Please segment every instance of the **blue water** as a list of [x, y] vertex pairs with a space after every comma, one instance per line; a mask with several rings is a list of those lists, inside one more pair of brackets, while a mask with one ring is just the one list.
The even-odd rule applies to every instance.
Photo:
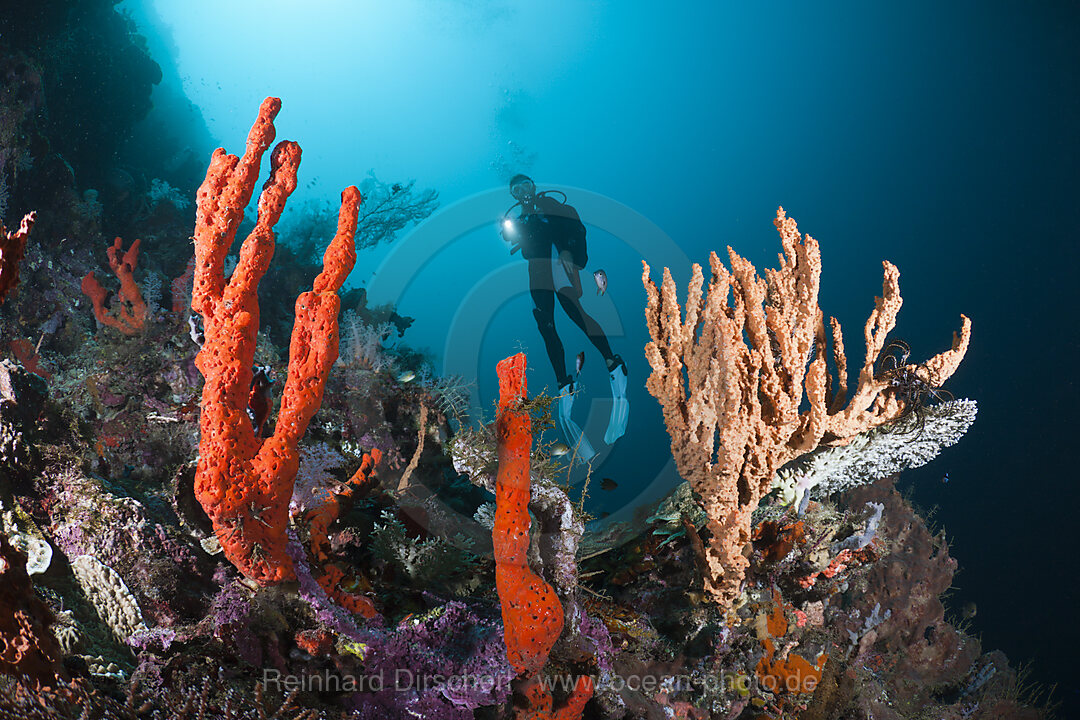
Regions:
[[[1073, 617], [1077, 599], [1074, 521], [1078, 335], [1075, 324], [1078, 100], [1077, 14], [1064, 3], [912, 2], [885, 8], [876, 3], [690, 3], [435, 1], [289, 3], [125, 0], [167, 73], [158, 95], [186, 95], [204, 117], [213, 141], [237, 152], [263, 96], [283, 98], [278, 137], [298, 139], [304, 148], [301, 197], [330, 198], [374, 169], [383, 178], [410, 178], [439, 192], [443, 209], [395, 245], [362, 254], [351, 280], [416, 319], [405, 341], [431, 349], [443, 367], [476, 377], [478, 406], [491, 409], [495, 361], [523, 347], [529, 352], [532, 389], [555, 384], [530, 312], [523, 261], [507, 254], [494, 223], [513, 201], [504, 188], [508, 171], [532, 174], [541, 188], [563, 188], [590, 228], [585, 301], [630, 367], [632, 415], [628, 434], [602, 457], [594, 476], [615, 478], [619, 488], [594, 499], [593, 510], [629, 508], [675, 483], [658, 405], [644, 390], [642, 256], [659, 272], [667, 264], [683, 286], [691, 264], [731, 245], [761, 268], [773, 264], [780, 244], [770, 222], [779, 204], [823, 245], [822, 308], [843, 321], [849, 350], [858, 358], [862, 325], [881, 286], [881, 259], [899, 265], [904, 304], [897, 330], [919, 361], [947, 348], [962, 311], [974, 320], [972, 348], [948, 389], [980, 402], [980, 417], [968, 437], [929, 466], [904, 477], [917, 504], [937, 510], [960, 565], [952, 606], [977, 602], [975, 628], [988, 648], [1002, 648], [1014, 662], [1033, 661], [1035, 681], [1066, 683], [1067, 659], [1080, 640]], [[599, 356], [565, 318], [557, 319], [569, 358], [586, 349], [581, 418], [591, 436], [602, 436], [608, 390]], [[596, 298], [587, 275], [602, 266], [611, 280], [608, 295]]]

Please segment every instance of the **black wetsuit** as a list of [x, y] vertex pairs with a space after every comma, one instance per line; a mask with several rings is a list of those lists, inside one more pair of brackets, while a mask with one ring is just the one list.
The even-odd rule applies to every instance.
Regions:
[[[573, 208], [550, 197], [541, 195], [534, 198], [535, 207], [524, 205], [522, 212], [515, 222], [515, 240], [528, 264], [530, 291], [535, 307], [533, 312], [560, 388], [572, 380], [567, 372], [564, 347], [556, 331], [554, 321], [554, 309], [556, 296], [569, 318], [584, 332], [606, 361], [612, 360], [613, 354], [606, 337], [598, 322], [585, 311], [580, 302], [582, 290], [579, 272], [587, 260], [584, 239], [584, 227]], [[562, 272], [557, 255], [567, 251], [573, 256], [573, 265], [567, 273], [571, 286], [556, 289], [553, 272]]]

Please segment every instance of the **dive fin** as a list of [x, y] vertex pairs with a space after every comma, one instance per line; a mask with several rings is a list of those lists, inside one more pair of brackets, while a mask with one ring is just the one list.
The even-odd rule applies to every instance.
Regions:
[[604, 438], [605, 443], [612, 444], [624, 435], [627, 427], [629, 412], [629, 402], [626, 396], [627, 380], [627, 373], [625, 364], [620, 357], [616, 356], [617, 364], [609, 373], [613, 402], [608, 426]]
[[558, 401], [558, 407], [557, 420], [568, 445], [575, 453], [577, 458], [583, 462], [588, 462], [595, 456], [596, 452], [578, 424], [572, 418], [571, 414], [574, 398], [573, 383], [562, 387], [562, 395]]

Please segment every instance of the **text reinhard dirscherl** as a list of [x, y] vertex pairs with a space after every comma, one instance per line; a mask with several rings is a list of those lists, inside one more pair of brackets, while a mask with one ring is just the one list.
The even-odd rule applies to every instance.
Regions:
[[[325, 672], [320, 674], [302, 675], [284, 674], [274, 669], [264, 669], [262, 683], [265, 688], [283, 692], [349, 692], [376, 693], [385, 691], [408, 692], [441, 692], [458, 693], [465, 691], [492, 693], [509, 691], [515, 676], [492, 674], [418, 674], [406, 669], [397, 669], [392, 674], [381, 672], [357, 675]], [[791, 674], [781, 682], [770, 676], [759, 678], [752, 674], [670, 675], [647, 674], [625, 675], [606, 673], [594, 678], [594, 692], [630, 690], [651, 693], [663, 691], [668, 693], [684, 691], [735, 692], [745, 696], [754, 687], [770, 692], [782, 691], [812, 693], [817, 686], [818, 676]], [[558, 689], [566, 693], [573, 689], [578, 676], [568, 675], [543, 676], [541, 683], [550, 691]]]

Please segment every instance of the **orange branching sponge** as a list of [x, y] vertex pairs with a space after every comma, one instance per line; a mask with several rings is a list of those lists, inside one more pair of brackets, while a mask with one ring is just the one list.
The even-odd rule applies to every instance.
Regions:
[[532, 442], [530, 415], [522, 406], [526, 398], [525, 355], [519, 353], [497, 364], [500, 392], [496, 423], [498, 447], [498, 471], [496, 479], [496, 514], [493, 532], [493, 542], [496, 565], [496, 588], [501, 602], [505, 641], [509, 663], [524, 681], [517, 689], [528, 705], [517, 714], [518, 720], [571, 720], [580, 716], [593, 691], [592, 679], [587, 676], [580, 677], [565, 705], [552, 714], [552, 699], [550, 693], [539, 680], [538, 676], [562, 631], [564, 619], [562, 606], [553, 588], [528, 566], [531, 521], [528, 508], [531, 497], [530, 458]]
[[116, 237], [112, 246], [107, 249], [110, 268], [120, 281], [119, 303], [114, 302], [111, 308], [106, 309], [105, 304], [108, 293], [91, 270], [82, 280], [81, 289], [92, 301], [96, 318], [100, 324], [116, 328], [126, 335], [135, 335], [145, 328], [147, 308], [133, 275], [137, 263], [140, 240], [136, 239], [125, 253], [121, 257], [122, 245], [122, 238]]
[[0, 303], [9, 292], [18, 284], [20, 264], [24, 256], [26, 243], [36, 218], [36, 212], [31, 212], [23, 217], [18, 230], [9, 232], [0, 221]]
[[[645, 385], [661, 404], [676, 466], [693, 489], [707, 515], [711, 540], [707, 549], [705, 587], [718, 603], [729, 608], [737, 600], [749, 562], [743, 551], [752, 539], [752, 514], [782, 465], [822, 445], [844, 445], [857, 435], [897, 419], [914, 408], [913, 394], [893, 380], [899, 377], [931, 394], [952, 375], [968, 350], [971, 321], [961, 314], [960, 334], [954, 334], [952, 347], [923, 363], [886, 369], [887, 335], [893, 330], [901, 304], [897, 267], [885, 261], [882, 291], [864, 327], [865, 357], [852, 393], [848, 395], [848, 368], [840, 322], [830, 318], [828, 333], [818, 301], [822, 266], [820, 248], [815, 238], [802, 234], [781, 207], [774, 222], [783, 246], [779, 267], [760, 277], [752, 264], [728, 247], [730, 271], [714, 252], [710, 256], [711, 278], [706, 289], [701, 267], [694, 264], [684, 307], [679, 304], [675, 283], [666, 267], [659, 287], [652, 281], [648, 264], [643, 262], [643, 282], [647, 297], [646, 318], [651, 338], [645, 349], [652, 371]], [[835, 376], [827, 367], [829, 337]]]
[[205, 342], [195, 361], [205, 380], [201, 406], [199, 459], [195, 483], [196, 496], [208, 514], [227, 558], [246, 576], [265, 586], [296, 578], [287, 547], [288, 506], [299, 463], [298, 444], [321, 402], [328, 373], [338, 354], [339, 289], [356, 261], [354, 238], [361, 195], [356, 187], [348, 187], [342, 194], [337, 233], [324, 254], [322, 271], [315, 279], [312, 291], [300, 294], [296, 302], [287, 378], [275, 431], [268, 439], [257, 438], [246, 413], [259, 323], [257, 288], [274, 252], [274, 227], [296, 183], [301, 152], [298, 144], [283, 140], [272, 151], [270, 176], [260, 194], [256, 224], [241, 246], [238, 265], [226, 283], [223, 266], [259, 176], [259, 162], [275, 137], [273, 121], [281, 107], [279, 98], [265, 99], [241, 158], [217, 148], [198, 194], [195, 245], [196, 264], [191, 308], [204, 318]]

